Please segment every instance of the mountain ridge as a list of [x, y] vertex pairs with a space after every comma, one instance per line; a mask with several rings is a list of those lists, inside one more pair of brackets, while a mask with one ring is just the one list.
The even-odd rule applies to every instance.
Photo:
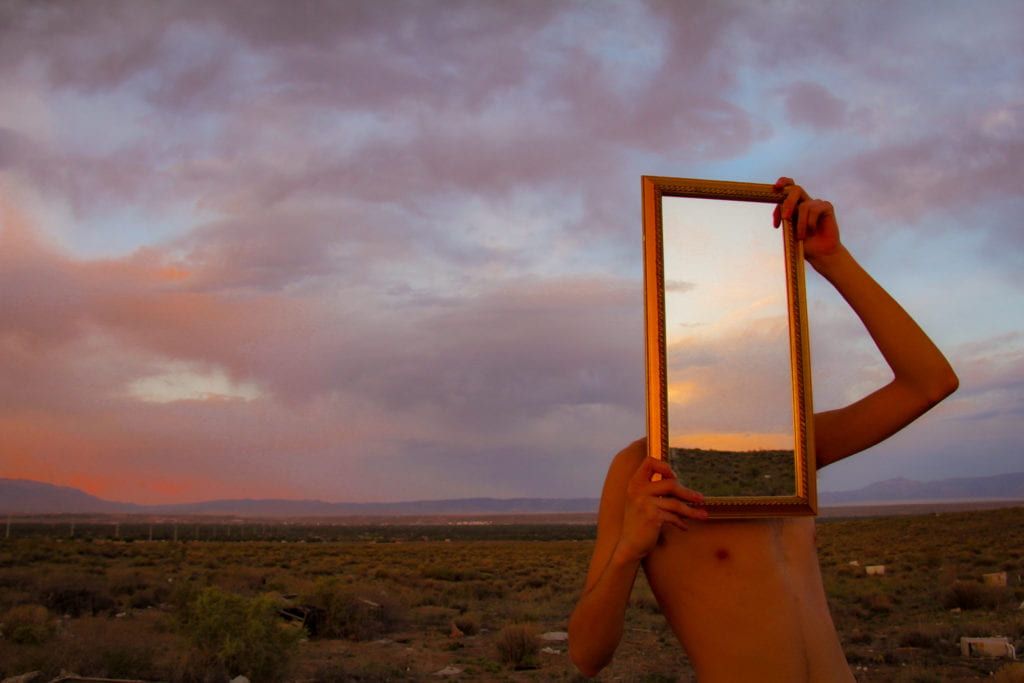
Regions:
[[[58, 514], [71, 513], [201, 515], [230, 515], [244, 517], [323, 517], [365, 515], [394, 516], [418, 514], [454, 515], [475, 514], [593, 513], [598, 509], [599, 498], [497, 498], [481, 497], [393, 502], [328, 502], [312, 499], [226, 499], [184, 503], [152, 505], [108, 501], [74, 488], [25, 479], [0, 478], [0, 514]], [[899, 477], [878, 482], [853, 490], [819, 492], [819, 506], [877, 503], [902, 503], [942, 501], [989, 500], [1024, 501], [1024, 472], [983, 477], [961, 477], [925, 482]]]
[[455, 499], [360, 503], [342, 502], [328, 502], [312, 499], [226, 499], [184, 503], [149, 505], [108, 501], [74, 488], [25, 479], [0, 478], [0, 514], [62, 514], [69, 513], [203, 515], [224, 515], [262, 517], [297, 517], [371, 515], [452, 514], [588, 513], [597, 511], [598, 498], [547, 499], [543, 498], [498, 498], [478, 497]]

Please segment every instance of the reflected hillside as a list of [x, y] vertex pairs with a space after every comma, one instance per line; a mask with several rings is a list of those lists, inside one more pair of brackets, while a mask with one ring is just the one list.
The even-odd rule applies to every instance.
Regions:
[[692, 448], [669, 448], [669, 462], [680, 481], [686, 486], [710, 497], [733, 496], [795, 496], [794, 450], [769, 450], [729, 451]]

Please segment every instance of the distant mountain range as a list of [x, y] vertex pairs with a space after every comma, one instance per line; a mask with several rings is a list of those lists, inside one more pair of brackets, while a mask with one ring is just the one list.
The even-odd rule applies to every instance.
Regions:
[[1024, 501], [1024, 472], [984, 477], [954, 478], [925, 482], [901, 478], [888, 479], [855, 490], [819, 492], [819, 504], [824, 505], [844, 505], [853, 504], [985, 500], [997, 500]]
[[[222, 500], [168, 505], [141, 505], [103, 500], [77, 489], [22, 479], [0, 478], [0, 514], [59, 514], [66, 513], [236, 516], [253, 518], [322, 517], [354, 516], [551, 514], [556, 513], [596, 513], [599, 502], [597, 498], [550, 499], [538, 498], [474, 498], [383, 503], [331, 503], [317, 500], [253, 499]], [[901, 478], [891, 479], [848, 491], [826, 491], [818, 493], [821, 506], [878, 503], [903, 503], [949, 501], [994, 500], [1024, 501], [1024, 472], [986, 477], [945, 479], [931, 482], [922, 482]]]
[[364, 516], [421, 515], [472, 515], [582, 513], [597, 512], [598, 498], [553, 499], [527, 498], [498, 499], [494, 498], [474, 498], [383, 503], [332, 503], [315, 500], [258, 499], [217, 500], [193, 503], [156, 505], [143, 505], [107, 501], [77, 489], [22, 479], [0, 478], [0, 514], [59, 514], [66, 513], [229, 516], [261, 518]]

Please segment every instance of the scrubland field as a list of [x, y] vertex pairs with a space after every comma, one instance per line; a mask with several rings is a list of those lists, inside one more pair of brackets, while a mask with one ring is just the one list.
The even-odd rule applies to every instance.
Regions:
[[[550, 634], [562, 632], [580, 590], [592, 545], [592, 524], [363, 526], [180, 524], [171, 527], [141, 520], [87, 523], [56, 519], [31, 522], [15, 520], [0, 537], [0, 679], [37, 670], [51, 680], [63, 670], [86, 676], [154, 681], [223, 681], [242, 673], [254, 681], [578, 680], [563, 642]], [[832, 612], [852, 668], [860, 681], [1024, 681], [1024, 664], [960, 656], [960, 636], [1007, 636], [1024, 651], [1024, 508], [819, 522], [820, 558]], [[634, 591], [622, 646], [599, 680], [692, 681], [687, 659], [666, 626], [642, 577]], [[983, 584], [983, 574], [1007, 573], [1007, 586]], [[868, 575], [868, 565], [885, 565], [885, 574]]]

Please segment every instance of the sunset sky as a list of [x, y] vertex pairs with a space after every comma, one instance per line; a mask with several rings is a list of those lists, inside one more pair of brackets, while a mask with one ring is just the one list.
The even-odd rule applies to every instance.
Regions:
[[[820, 474], [821, 490], [849, 489], [897, 475], [922, 480], [1024, 471], [1024, 40], [1024, 4], [1016, 0], [895, 2], [389, 1], [0, 1], [0, 475], [78, 487], [106, 499], [142, 503], [277, 497], [349, 501], [393, 501], [463, 497], [597, 497], [611, 455], [645, 431], [640, 196], [641, 174], [768, 182], [787, 174], [836, 205], [846, 245], [948, 354], [962, 381], [958, 393], [903, 433]], [[889, 373], [855, 317], [829, 286], [808, 273], [815, 407], [838, 408], [888, 381]]]

